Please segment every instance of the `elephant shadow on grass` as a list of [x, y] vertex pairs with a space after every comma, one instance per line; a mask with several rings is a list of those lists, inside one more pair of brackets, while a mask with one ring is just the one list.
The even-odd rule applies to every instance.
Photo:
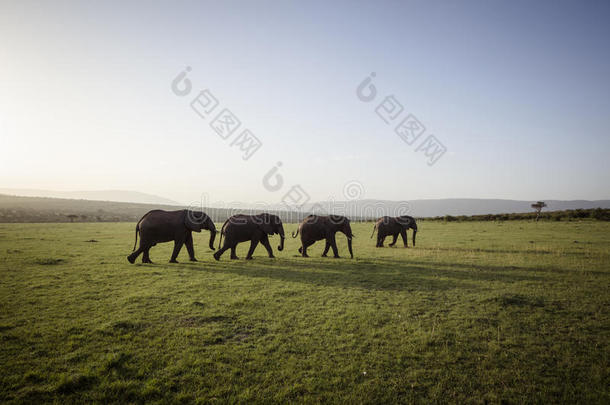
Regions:
[[459, 289], [473, 289], [486, 288], [485, 283], [491, 282], [512, 283], [524, 281], [542, 281], [542, 277], [521, 274], [528, 269], [511, 266], [475, 266], [460, 264], [448, 264], [379, 259], [350, 261], [309, 260], [305, 262], [299, 259], [280, 259], [267, 262], [228, 262], [223, 266], [211, 266], [206, 263], [186, 263], [179, 266], [190, 270], [228, 274], [309, 284], [317, 286], [329, 286], [345, 288], [357, 288], [386, 291], [427, 291]]
[[[407, 265], [421, 267], [425, 268], [428, 275], [446, 278], [451, 278], [475, 282], [488, 281], [510, 283], [525, 281], [530, 281], [541, 282], [547, 279], [543, 276], [532, 274], [532, 269], [530, 268], [516, 266], [482, 265], [462, 263], [434, 263], [423, 261], [409, 260]], [[377, 259], [377, 261], [391, 264], [394, 260]]]
[[[441, 251], [462, 253], [460, 252], [469, 253], [479, 253], [502, 254], [536, 255], [551, 255], [557, 253], [550, 248], [530, 249], [513, 249], [481, 248], [453, 247], [418, 247], [418, 250], [429, 251]], [[586, 252], [573, 252], [569, 255], [582, 256], [586, 255]]]

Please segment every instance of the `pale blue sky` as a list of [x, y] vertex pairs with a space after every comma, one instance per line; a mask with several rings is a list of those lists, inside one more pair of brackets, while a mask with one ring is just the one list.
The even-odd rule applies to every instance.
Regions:
[[[212, 201], [278, 202], [293, 184], [300, 184], [314, 200], [343, 199], [344, 184], [359, 181], [365, 190], [363, 197], [398, 200], [423, 198], [610, 199], [610, 23], [610, 2], [507, 2], [492, 1], [470, 2], [157, 2], [149, 4], [3, 1], [0, 8], [0, 187], [70, 190], [125, 189], [158, 194], [181, 202], [192, 202], [205, 192]], [[248, 162], [190, 109], [189, 102], [206, 87], [264, 143]], [[414, 113], [448, 150], [431, 168], [422, 152], [404, 143], [373, 111], [383, 96], [392, 94], [405, 106], [405, 113]], [[192, 95], [182, 98], [173, 94], [169, 84], [187, 66], [191, 66]], [[356, 97], [356, 86], [373, 71], [379, 99], [367, 105]], [[262, 186], [262, 177], [280, 160], [285, 186], [272, 193]]]

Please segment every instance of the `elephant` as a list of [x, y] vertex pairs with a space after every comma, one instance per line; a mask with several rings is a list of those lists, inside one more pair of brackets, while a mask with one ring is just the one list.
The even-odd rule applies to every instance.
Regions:
[[[214, 251], [214, 242], [216, 233], [216, 229], [214, 223], [208, 215], [202, 212], [186, 210], [169, 211], [159, 210], [151, 210], [138, 221], [135, 232], [135, 241], [133, 251], [127, 258], [129, 262], [133, 264], [139, 255], [143, 252], [142, 263], [152, 263], [149, 254], [149, 250], [158, 243], [174, 241], [174, 249], [169, 263], [177, 263], [176, 259], [184, 243], [185, 244], [191, 261], [197, 261], [194, 254], [192, 231], [199, 232], [203, 229], [210, 231], [209, 247]], [[140, 235], [140, 244], [138, 250], [136, 248], [139, 233]]]
[[[221, 228], [221, 232], [218, 251], [214, 253], [214, 259], [219, 260], [222, 255], [226, 250], [231, 249], [231, 259], [239, 259], [236, 255], [236, 247], [238, 243], [250, 240], [250, 247], [245, 260], [251, 260], [253, 253], [259, 242], [263, 244], [267, 251], [270, 258], [274, 258], [273, 252], [269, 240], [268, 235], [279, 234], [281, 240], [277, 250], [281, 252], [284, 248], [284, 241], [285, 237], [282, 220], [276, 215], [265, 213], [254, 215], [247, 215], [241, 214], [235, 215], [227, 219]], [[222, 242], [223, 235], [225, 236], [224, 245], [220, 248]]]
[[325, 216], [309, 215], [300, 224], [296, 232], [292, 234], [293, 239], [297, 237], [300, 232], [302, 246], [297, 250], [305, 257], [309, 257], [307, 254], [307, 248], [317, 241], [325, 238], [326, 244], [322, 257], [326, 257], [328, 252], [331, 247], [335, 258], [339, 258], [335, 235], [339, 231], [346, 235], [348, 244], [348, 248], [351, 258], [353, 258], [352, 241], [353, 235], [349, 219], [343, 216], [335, 215]]
[[378, 233], [376, 247], [382, 247], [386, 236], [393, 235], [393, 242], [388, 245], [391, 246], [395, 245], [399, 234], [401, 235], [405, 248], [408, 247], [407, 230], [409, 229], [413, 229], [412, 243], [415, 247], [417, 229], [417, 225], [415, 220], [412, 216], [406, 216], [393, 217], [385, 216], [378, 219], [375, 224], [371, 238], [372, 238], [376, 229]]

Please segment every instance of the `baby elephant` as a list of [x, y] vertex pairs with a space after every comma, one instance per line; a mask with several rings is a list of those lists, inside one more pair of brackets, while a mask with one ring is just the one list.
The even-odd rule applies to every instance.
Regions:
[[[215, 225], [209, 216], [202, 212], [186, 210], [173, 211], [153, 210], [143, 216], [136, 226], [136, 239], [134, 245], [134, 251], [127, 258], [129, 262], [133, 264], [139, 255], [143, 253], [142, 263], [152, 263], [149, 256], [149, 252], [150, 248], [158, 243], [174, 241], [174, 249], [170, 261], [172, 263], [177, 263], [176, 259], [184, 243], [185, 244], [191, 261], [196, 261], [193, 244], [192, 231], [199, 232], [203, 229], [211, 231], [209, 243], [210, 249], [214, 250], [214, 243], [216, 232]], [[135, 250], [137, 244], [138, 234], [140, 234], [140, 244], [139, 249]]]
[[326, 257], [330, 248], [332, 248], [334, 257], [339, 258], [335, 235], [339, 231], [346, 235], [348, 248], [351, 258], [353, 258], [352, 241], [353, 235], [349, 219], [343, 216], [335, 215], [326, 216], [310, 215], [302, 221], [296, 233], [293, 233], [292, 237], [296, 238], [300, 232], [302, 245], [298, 251], [304, 257], [308, 257], [307, 252], [307, 248], [317, 241], [325, 238], [326, 244], [322, 256]]
[[372, 238], [376, 229], [378, 233], [376, 247], [383, 247], [384, 240], [388, 236], [393, 236], [393, 241], [388, 246], [394, 246], [397, 241], [398, 235], [401, 235], [405, 248], [408, 247], [407, 238], [407, 229], [413, 229], [412, 242], [414, 247], [416, 242], [417, 225], [415, 219], [410, 216], [405, 216], [393, 217], [385, 216], [378, 219], [374, 226], [373, 232], [370, 238]]
[[[230, 217], [223, 225], [220, 238], [219, 249], [214, 255], [215, 260], [219, 260], [222, 255], [226, 250], [231, 249], [231, 259], [239, 259], [236, 255], [236, 247], [238, 243], [247, 241], [251, 242], [246, 258], [251, 261], [253, 253], [259, 242], [263, 244], [267, 251], [270, 258], [274, 257], [272, 249], [269, 240], [268, 235], [279, 234], [281, 240], [277, 250], [282, 251], [284, 247], [284, 242], [285, 236], [282, 222], [278, 216], [266, 213], [255, 215], [245, 215], [241, 214]], [[223, 234], [225, 237], [224, 245], [220, 248], [222, 242]]]

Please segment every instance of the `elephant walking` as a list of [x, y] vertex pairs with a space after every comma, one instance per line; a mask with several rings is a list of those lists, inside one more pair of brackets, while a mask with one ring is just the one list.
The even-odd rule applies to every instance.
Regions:
[[302, 245], [298, 251], [304, 257], [308, 257], [307, 252], [307, 248], [317, 241], [325, 238], [326, 244], [322, 257], [326, 257], [331, 247], [335, 258], [339, 258], [335, 235], [339, 231], [346, 235], [348, 244], [348, 248], [351, 258], [353, 258], [352, 243], [353, 236], [349, 219], [343, 216], [335, 215], [326, 216], [310, 215], [303, 220], [296, 232], [292, 234], [293, 239], [297, 237], [300, 232]]
[[[230, 217], [222, 226], [219, 244], [219, 250], [214, 254], [214, 258], [218, 261], [226, 250], [231, 249], [231, 259], [238, 259], [236, 252], [236, 247], [238, 243], [250, 240], [250, 248], [247, 254], [246, 259], [251, 261], [253, 253], [259, 242], [263, 244], [267, 251], [270, 258], [274, 258], [273, 252], [269, 240], [268, 235], [279, 234], [281, 240], [277, 250], [282, 251], [284, 247], [284, 242], [285, 236], [282, 221], [278, 216], [266, 213], [255, 215], [245, 215], [241, 214]], [[225, 236], [224, 245], [220, 248], [222, 242], [223, 235]]]
[[[149, 252], [150, 248], [159, 243], [174, 241], [174, 249], [169, 263], [177, 263], [176, 259], [183, 245], [185, 244], [191, 261], [196, 261], [193, 243], [192, 232], [201, 232], [202, 229], [210, 230], [209, 248], [214, 250], [214, 243], [216, 232], [215, 225], [209, 216], [202, 212], [186, 210], [171, 211], [157, 210], [152, 210], [143, 216], [136, 226], [136, 239], [134, 245], [133, 251], [127, 258], [129, 262], [133, 264], [139, 255], [143, 254], [142, 263], [152, 263], [150, 259]], [[138, 238], [138, 233], [140, 236], [140, 243], [139, 248], [135, 250]]]
[[373, 232], [370, 238], [372, 238], [377, 229], [377, 242], [376, 247], [383, 247], [384, 240], [387, 236], [392, 235], [394, 240], [388, 246], [393, 246], [396, 244], [399, 233], [402, 238], [405, 248], [408, 247], [407, 230], [409, 229], [413, 229], [412, 243], [415, 247], [417, 228], [416, 220], [410, 216], [405, 216], [393, 217], [385, 216], [378, 219], [374, 226]]

